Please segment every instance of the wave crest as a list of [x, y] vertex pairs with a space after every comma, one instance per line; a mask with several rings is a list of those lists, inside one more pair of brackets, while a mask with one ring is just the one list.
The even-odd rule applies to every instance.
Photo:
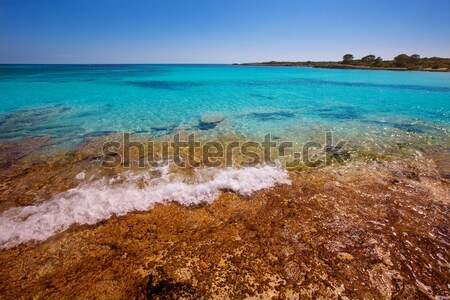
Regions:
[[0, 248], [7, 248], [13, 247], [33, 240], [42, 241], [59, 232], [66, 230], [73, 224], [93, 224], [109, 218], [113, 215], [121, 216], [133, 211], [144, 211], [149, 209], [157, 203], [177, 202], [183, 205], [190, 205], [202, 203], [211, 203], [219, 194], [221, 190], [231, 190], [241, 195], [249, 196], [256, 191], [274, 186], [276, 184], [290, 184], [287, 172], [279, 167], [264, 166], [260, 168], [249, 168], [205, 169], [197, 170], [193, 178], [169, 173], [167, 168], [162, 168], [159, 176], [152, 176], [148, 173], [137, 174], [129, 172], [120, 175], [120, 180], [108, 180], [104, 178], [88, 184], [84, 184], [56, 196], [52, 199], [38, 205], [11, 208], [3, 213], [0, 217]]

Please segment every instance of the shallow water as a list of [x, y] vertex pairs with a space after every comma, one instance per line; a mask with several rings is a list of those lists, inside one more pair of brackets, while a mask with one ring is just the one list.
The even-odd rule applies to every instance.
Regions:
[[[366, 139], [375, 138], [381, 135], [412, 134], [440, 137], [448, 135], [450, 128], [450, 73], [442, 73], [314, 69], [310, 68], [263, 67], [247, 67], [223, 65], [4, 65], [0, 67], [0, 140], [39, 135], [51, 135], [63, 144], [72, 145], [79, 143], [87, 136], [96, 136], [125, 131], [146, 135], [160, 136], [172, 133], [177, 129], [208, 131], [213, 136], [236, 134], [248, 138], [261, 138], [269, 132], [275, 137], [302, 142], [327, 129], [332, 129], [345, 138], [355, 138], [362, 134]], [[225, 120], [213, 126], [201, 126], [201, 118], [220, 114]]]

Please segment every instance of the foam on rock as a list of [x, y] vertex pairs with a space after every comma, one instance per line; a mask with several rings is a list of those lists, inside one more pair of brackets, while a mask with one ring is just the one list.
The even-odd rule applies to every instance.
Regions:
[[167, 168], [161, 170], [161, 176], [153, 177], [147, 173], [138, 174], [129, 172], [120, 175], [115, 179], [109, 179], [104, 178], [93, 183], [82, 185], [58, 195], [48, 201], [38, 205], [11, 208], [3, 213], [0, 217], [0, 248], [6, 248], [13, 247], [33, 240], [42, 241], [59, 232], [66, 230], [73, 224], [95, 224], [114, 215], [121, 216], [133, 211], [144, 211], [149, 209], [157, 203], [165, 203], [174, 201], [186, 206], [202, 203], [211, 203], [219, 195], [221, 190], [230, 190], [247, 197], [256, 191], [271, 187], [278, 183], [283, 184], [290, 184], [287, 172], [279, 168], [266, 166], [259, 168], [254, 167], [238, 169], [234, 168], [220, 169], [207, 169], [197, 170], [194, 179], [168, 172]]

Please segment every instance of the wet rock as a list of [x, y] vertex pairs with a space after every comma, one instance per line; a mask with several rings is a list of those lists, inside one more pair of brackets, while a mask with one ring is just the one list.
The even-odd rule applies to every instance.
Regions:
[[344, 260], [354, 260], [354, 256], [349, 253], [345, 252], [340, 252], [342, 253], [338, 253], [338, 255], [337, 255], [339, 259]]
[[[291, 186], [282, 185], [261, 191], [246, 199], [230, 191], [222, 193], [214, 202], [196, 207], [187, 207], [174, 203], [156, 205], [150, 210], [114, 217], [96, 224], [72, 227], [46, 241], [0, 250], [0, 289], [4, 299], [20, 299], [32, 294], [35, 298], [58, 299], [70, 297], [84, 299], [199, 299], [244, 299], [253, 296], [259, 299], [418, 299], [445, 297], [449, 295], [447, 262], [449, 258], [448, 182], [438, 175], [433, 164], [415, 161], [352, 162], [345, 166], [290, 173]], [[48, 200], [56, 194], [80, 184], [76, 175], [85, 172], [85, 178], [120, 175], [121, 170], [103, 171], [93, 159], [76, 160], [77, 154], [81, 158], [93, 157], [99, 148], [87, 143], [78, 152], [60, 160], [49, 159], [49, 153], [34, 160], [27, 156], [20, 158], [13, 169], [2, 169], [1, 194], [5, 201], [15, 197]], [[422, 180], [399, 180], [395, 185], [389, 181], [399, 169], [420, 174]]]
[[25, 157], [30, 154], [40, 149], [49, 143], [51, 139], [49, 136], [41, 136], [43, 137], [27, 138], [15, 141], [7, 142], [0, 143], [0, 170], [10, 166], [12, 164], [18, 160]]
[[418, 174], [414, 172], [401, 170], [395, 170], [391, 173], [395, 176], [400, 178], [404, 178], [409, 179], [418, 180], [420, 179]]
[[144, 298], [149, 300], [170, 299], [186, 299], [186, 297], [189, 299], [193, 299], [197, 296], [195, 290], [191, 284], [186, 283], [178, 282], [164, 274], [157, 276], [150, 274], [147, 278], [145, 286], [143, 290]]

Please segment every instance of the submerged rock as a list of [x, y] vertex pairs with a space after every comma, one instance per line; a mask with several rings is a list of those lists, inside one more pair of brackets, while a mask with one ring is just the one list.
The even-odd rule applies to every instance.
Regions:
[[0, 171], [5, 169], [13, 164], [18, 160], [25, 157], [30, 154], [40, 149], [49, 143], [51, 139], [49, 136], [43, 136], [39, 137], [27, 138], [21, 140], [6, 142], [0, 142]]
[[199, 121], [198, 129], [203, 130], [209, 130], [214, 128], [225, 119], [224, 116], [220, 115], [213, 115], [209, 116], [201, 118], [200, 123]]
[[50, 133], [59, 131], [65, 134], [74, 131], [74, 126], [65, 124], [51, 124], [50, 122], [60, 118], [67, 113], [71, 108], [59, 105], [53, 105], [55, 106], [46, 107], [22, 109], [10, 112], [4, 114], [0, 114], [0, 139], [8, 139], [20, 137], [29, 136], [31, 131], [34, 134], [52, 134]]
[[251, 117], [256, 118], [262, 121], [266, 121], [283, 118], [291, 118], [295, 116], [295, 115], [292, 111], [286, 110], [269, 110], [267, 111], [254, 112], [247, 114]]
[[357, 119], [361, 118], [361, 112], [357, 110], [357, 108], [349, 106], [338, 106], [334, 107], [329, 107], [316, 109], [315, 111], [321, 118], [330, 119], [335, 119], [348, 120]]
[[220, 115], [212, 115], [214, 116], [203, 117], [200, 122], [201, 123], [210, 124], [219, 123], [223, 121], [225, 119], [224, 116]]

